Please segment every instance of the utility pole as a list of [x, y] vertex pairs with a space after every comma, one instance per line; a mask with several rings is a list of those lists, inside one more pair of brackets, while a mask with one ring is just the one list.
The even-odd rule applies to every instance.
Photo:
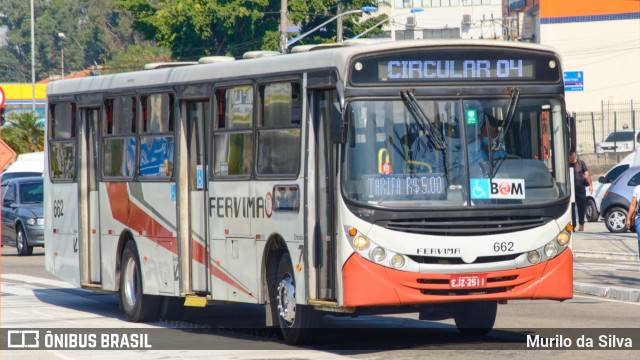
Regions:
[[35, 19], [34, 0], [31, 0], [30, 4], [31, 18], [31, 71], [32, 93], [32, 111], [35, 112], [36, 110], [35, 102], [36, 92], [35, 79], [36, 81], [35, 64]]
[[[341, 17], [337, 19], [337, 29], [336, 42], [340, 44], [343, 40], [343, 24], [342, 17]], [[337, 0], [337, 14], [341, 14], [343, 11], [343, 7], [342, 0]]]
[[287, 52], [287, 18], [288, 0], [281, 0], [280, 21], [280, 52], [283, 54]]

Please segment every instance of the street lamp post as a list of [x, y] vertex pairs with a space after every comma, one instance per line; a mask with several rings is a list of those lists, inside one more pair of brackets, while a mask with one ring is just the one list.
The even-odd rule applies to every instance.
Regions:
[[63, 32], [59, 32], [58, 35], [59, 40], [60, 38], [61, 56], [61, 79], [64, 79], [64, 45], [65, 35]]
[[394, 15], [383, 20], [377, 23], [376, 24], [350, 39], [351, 40], [357, 39], [366, 34], [370, 32], [379, 26], [384, 24], [384, 23], [388, 22], [392, 19], [399, 16], [414, 14], [415, 13], [424, 11], [424, 9], [423, 8], [415, 7], [417, 8], [412, 8], [407, 12], [402, 13]]
[[334, 20], [342, 17], [346, 15], [357, 13], [368, 13], [377, 11], [377, 8], [372, 6], [365, 6], [360, 9], [348, 11], [339, 14], [322, 23], [314, 28], [287, 41], [286, 45], [285, 50], [295, 43], [321, 28], [327, 24]]

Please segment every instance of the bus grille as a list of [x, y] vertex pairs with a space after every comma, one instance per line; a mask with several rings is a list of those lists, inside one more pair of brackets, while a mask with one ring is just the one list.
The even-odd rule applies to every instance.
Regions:
[[391, 230], [420, 234], [444, 236], [476, 236], [509, 233], [526, 230], [541, 226], [552, 220], [552, 218], [542, 217], [511, 216], [493, 217], [475, 217], [443, 218], [424, 218], [402, 219], [377, 222], [377, 224]]
[[[411, 259], [416, 262], [422, 264], [452, 265], [461, 265], [466, 264], [461, 258], [455, 257], [449, 258], [426, 256], [410, 255], [406, 255]], [[479, 257], [473, 262], [474, 264], [485, 263], [492, 263], [497, 262], [514, 260], [522, 254], [519, 253], [517, 254], [512, 254], [497, 256], [491, 256]]]

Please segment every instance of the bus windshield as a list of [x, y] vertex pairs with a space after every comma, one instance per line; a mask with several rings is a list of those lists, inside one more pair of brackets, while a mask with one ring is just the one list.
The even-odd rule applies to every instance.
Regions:
[[520, 98], [516, 96], [487, 99], [453, 99], [425, 100], [403, 95], [402, 99], [358, 100], [350, 103], [348, 113], [349, 135], [345, 149], [345, 159], [343, 167], [343, 191], [347, 198], [358, 203], [390, 208], [496, 206], [508, 204], [525, 204], [548, 203], [568, 195], [564, 123], [561, 100], [549, 98]]

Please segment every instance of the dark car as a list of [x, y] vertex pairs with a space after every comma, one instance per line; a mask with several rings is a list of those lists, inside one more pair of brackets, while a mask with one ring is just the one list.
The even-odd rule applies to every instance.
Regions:
[[33, 251], [33, 246], [44, 246], [43, 192], [43, 177], [26, 177], [24, 178], [17, 178], [9, 180], [3, 188], [2, 201], [2, 241], [3, 245], [8, 245], [15, 246], [19, 255], [31, 255]]
[[634, 189], [638, 185], [640, 185], [640, 166], [631, 167], [619, 176], [611, 185], [604, 196], [601, 205], [601, 209], [604, 216], [605, 224], [610, 232], [618, 233], [625, 232], [629, 230], [626, 226], [626, 219]]

